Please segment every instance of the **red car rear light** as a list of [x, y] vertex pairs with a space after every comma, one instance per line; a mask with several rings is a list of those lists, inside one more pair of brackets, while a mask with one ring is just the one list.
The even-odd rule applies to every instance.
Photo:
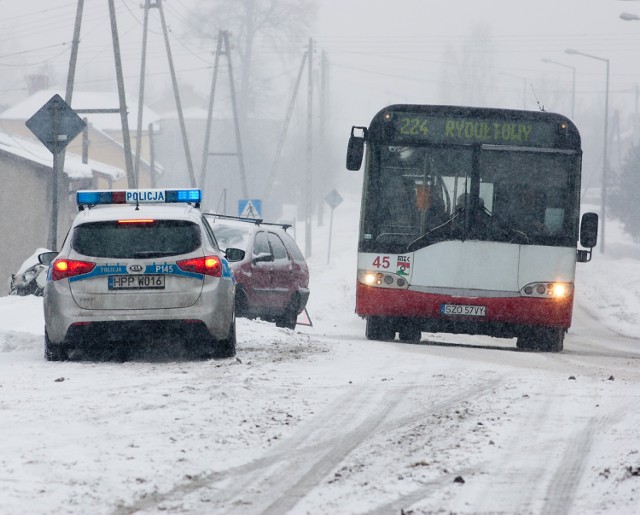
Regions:
[[56, 281], [62, 279], [84, 274], [91, 272], [95, 268], [96, 264], [91, 262], [63, 259], [55, 259], [52, 264], [52, 280]]
[[181, 270], [217, 277], [221, 277], [222, 271], [222, 265], [219, 257], [213, 256], [207, 256], [178, 261], [177, 264]]

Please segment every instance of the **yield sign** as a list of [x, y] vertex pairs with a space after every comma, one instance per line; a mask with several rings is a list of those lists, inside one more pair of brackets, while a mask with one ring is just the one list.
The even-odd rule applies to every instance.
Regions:
[[43, 144], [54, 154], [61, 152], [84, 128], [86, 124], [77, 114], [60, 96], [56, 94], [35, 113], [30, 119], [26, 121], [26, 125]]

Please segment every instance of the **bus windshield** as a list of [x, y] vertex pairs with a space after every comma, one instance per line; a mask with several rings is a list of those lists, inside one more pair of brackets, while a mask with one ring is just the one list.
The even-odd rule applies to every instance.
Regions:
[[369, 176], [365, 184], [361, 230], [361, 251], [410, 252], [446, 240], [477, 240], [537, 245], [566, 246], [575, 245], [577, 235], [578, 203], [576, 183], [580, 165], [580, 153], [561, 149], [518, 148], [486, 144], [478, 145], [392, 145], [371, 141], [368, 166]]

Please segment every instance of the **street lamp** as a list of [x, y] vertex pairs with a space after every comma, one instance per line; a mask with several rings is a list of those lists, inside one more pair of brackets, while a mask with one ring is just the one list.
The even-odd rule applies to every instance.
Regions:
[[571, 109], [571, 118], [574, 119], [575, 103], [575, 87], [576, 71], [576, 67], [568, 65], [546, 58], [542, 58], [542, 62], [549, 63], [568, 68], [572, 70], [572, 86]]
[[[636, 21], [640, 20], [640, 16], [630, 13], [624, 12], [622, 13], [621, 13], [619, 17], [623, 20], [628, 21]], [[636, 111], [634, 121], [634, 141], [636, 136], [635, 134], [637, 129], [638, 121], [637, 96], [637, 92], [636, 94]]]
[[608, 59], [581, 52], [574, 49], [566, 49], [565, 52], [571, 55], [579, 55], [601, 61], [606, 63], [606, 78], [605, 101], [604, 139], [603, 154], [602, 190], [601, 197], [601, 226], [600, 247], [601, 253], [605, 253], [605, 229], [606, 211], [608, 159], [607, 155], [608, 143], [608, 112], [609, 90], [609, 68], [610, 63]]

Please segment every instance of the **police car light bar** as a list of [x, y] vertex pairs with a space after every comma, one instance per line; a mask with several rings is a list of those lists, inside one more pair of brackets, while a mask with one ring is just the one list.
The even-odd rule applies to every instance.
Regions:
[[130, 204], [153, 203], [193, 203], [198, 207], [202, 200], [202, 191], [198, 189], [139, 189], [135, 190], [80, 190], [76, 192], [76, 199], [78, 207], [81, 209], [85, 206], [90, 206], [109, 204]]

